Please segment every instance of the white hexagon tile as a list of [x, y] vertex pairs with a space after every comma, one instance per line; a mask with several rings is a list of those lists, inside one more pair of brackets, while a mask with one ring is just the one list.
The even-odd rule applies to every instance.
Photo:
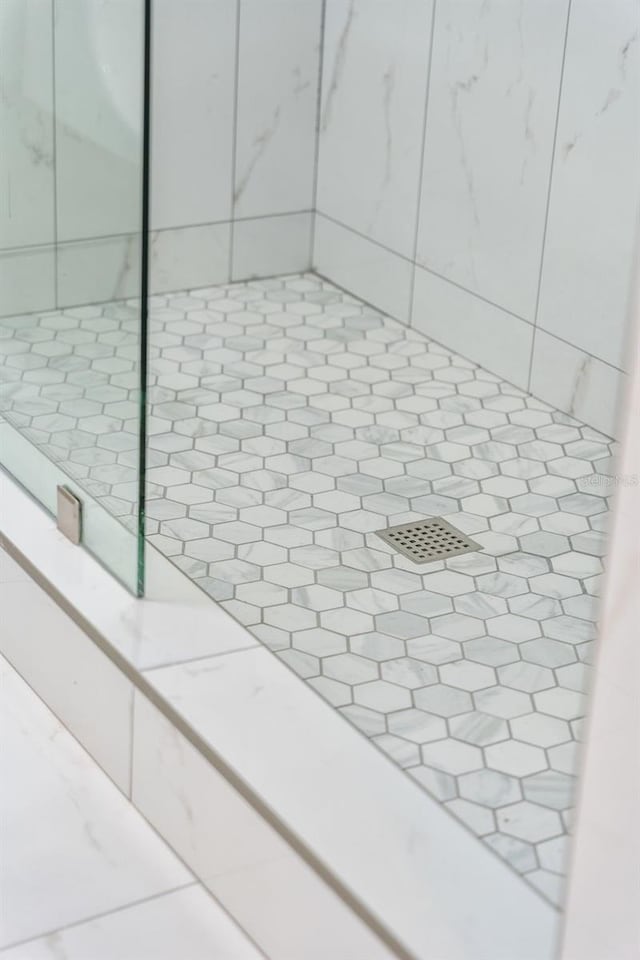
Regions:
[[[150, 405], [147, 523], [150, 540], [392, 759], [550, 900], [559, 902], [578, 749], [595, 627], [595, 604], [603, 561], [611, 440], [383, 315], [312, 274], [153, 297], [151, 302]], [[3, 414], [125, 522], [136, 496], [136, 317], [134, 305], [113, 304], [0, 320], [1, 397]], [[481, 545], [482, 550], [421, 566], [403, 557], [375, 534], [380, 528], [440, 515]]]

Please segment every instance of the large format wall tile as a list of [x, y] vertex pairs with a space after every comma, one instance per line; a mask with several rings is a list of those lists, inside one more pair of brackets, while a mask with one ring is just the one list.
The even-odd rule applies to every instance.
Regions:
[[151, 227], [155, 229], [207, 223], [229, 219], [231, 215], [232, 191], [231, 183], [235, 80], [236, 0], [154, 0], [153, 22], [152, 202]]
[[55, 251], [52, 245], [0, 251], [0, 316], [5, 316], [41, 310], [49, 310], [55, 308]]
[[609, 436], [616, 436], [627, 377], [619, 370], [542, 330], [537, 330], [533, 350], [530, 389], [532, 393], [565, 412], [580, 419]]
[[150, 291], [154, 293], [227, 282], [229, 273], [230, 223], [226, 222], [155, 231], [150, 234]]
[[439, 0], [435, 18], [418, 249], [418, 262], [525, 319], [533, 320], [537, 292], [546, 203], [567, 13], [567, 0], [522, 0], [518, 4], [497, 0], [466, 2]]
[[238, 63], [238, 101], [235, 180], [234, 189], [235, 215], [243, 217], [308, 210], [313, 206], [313, 186], [315, 163], [315, 132], [322, 3], [317, 0], [241, 0]]
[[640, 47], [638, 40], [639, 14], [637, 0], [574, 0], [571, 10], [543, 269], [538, 322], [541, 327], [615, 366], [624, 366], [627, 299], [640, 194]]
[[141, 163], [143, 8], [141, 3], [124, 3], [112, 0], [56, 0], [55, 45], [57, 232], [60, 241], [134, 232], [141, 228]]
[[411, 325], [424, 334], [480, 364], [493, 373], [522, 388], [527, 386], [534, 329], [532, 325], [469, 293], [444, 279], [418, 267], [415, 272], [415, 282]]
[[414, 247], [432, 11], [432, 0], [349, 0], [327, 0], [319, 148], [318, 210], [404, 255], [413, 257]]
[[304, 212], [236, 221], [233, 228], [233, 265], [232, 280], [243, 279], [254, 277], [268, 277], [280, 274], [303, 272], [309, 268], [310, 258], [311, 235], [313, 216], [312, 212]]
[[140, 270], [141, 264], [140, 235], [132, 233], [124, 236], [97, 238], [59, 245], [57, 253], [58, 303], [59, 307], [108, 301], [140, 296]]
[[313, 267], [318, 273], [379, 309], [404, 323], [409, 323], [409, 317], [412, 279], [414, 267], [410, 261], [318, 213], [316, 217]]
[[54, 209], [53, 150], [52, 46], [51, 41], [51, 0], [4, 0], [0, 8], [0, 126], [2, 143], [0, 157], [0, 248], [52, 242]]

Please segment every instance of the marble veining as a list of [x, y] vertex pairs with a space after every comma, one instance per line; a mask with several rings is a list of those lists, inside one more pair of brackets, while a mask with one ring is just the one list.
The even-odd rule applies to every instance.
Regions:
[[[155, 546], [385, 753], [553, 902], [561, 897], [562, 876], [555, 850], [567, 833], [592, 647], [603, 553], [612, 447], [608, 438], [477, 367], [311, 274], [185, 291], [151, 300], [147, 533]], [[0, 328], [4, 415], [113, 513], [130, 523], [136, 497], [135, 304], [122, 303], [7, 319]], [[439, 514], [482, 545], [482, 551], [421, 567], [402, 557], [376, 536], [376, 529]]]
[[307, 210], [312, 208], [316, 138], [316, 114], [322, 5], [320, 0], [284, 0], [276, 4], [266, 4], [261, 0], [242, 0], [240, 6], [238, 60], [236, 138], [236, 162], [233, 189], [233, 217], [255, 217], [269, 214]]
[[453, 0], [438, 0], [435, 18], [417, 256], [417, 262], [529, 321], [534, 319], [546, 204], [567, 16], [567, 3], [532, 0], [509, 3], [460, 4]]
[[413, 257], [424, 116], [432, 3], [421, 0], [402, 0], [395, 4], [369, 4], [360, 0], [353, 0], [348, 4], [329, 0], [326, 11], [319, 145], [318, 210], [408, 257]]
[[606, 7], [583, 0], [575, 0], [571, 7], [555, 155], [552, 174], [549, 216], [542, 271], [538, 325], [548, 332], [615, 367], [625, 369], [627, 355], [627, 306], [640, 206], [640, 174], [636, 160], [640, 152], [640, 55], [638, 6], [631, 0], [618, 0]]

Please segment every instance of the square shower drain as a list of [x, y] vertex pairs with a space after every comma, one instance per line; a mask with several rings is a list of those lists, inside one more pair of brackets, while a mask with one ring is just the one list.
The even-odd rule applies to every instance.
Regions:
[[415, 563], [427, 563], [482, 549], [481, 545], [466, 536], [442, 518], [437, 517], [420, 521], [394, 526], [376, 532], [378, 536], [393, 547], [397, 551]]

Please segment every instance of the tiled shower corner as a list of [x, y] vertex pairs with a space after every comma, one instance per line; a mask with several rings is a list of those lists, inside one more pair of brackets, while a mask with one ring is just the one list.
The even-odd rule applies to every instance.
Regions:
[[[612, 441], [310, 274], [153, 297], [151, 311], [147, 525], [149, 540], [535, 887], [555, 903], [560, 899], [578, 748], [593, 641], [611, 469]], [[128, 304], [110, 304], [0, 320], [1, 395], [3, 414], [125, 522], [136, 497], [135, 389], [136, 320]], [[481, 544], [482, 551], [420, 566], [399, 555], [375, 533], [383, 527], [439, 515]]]

